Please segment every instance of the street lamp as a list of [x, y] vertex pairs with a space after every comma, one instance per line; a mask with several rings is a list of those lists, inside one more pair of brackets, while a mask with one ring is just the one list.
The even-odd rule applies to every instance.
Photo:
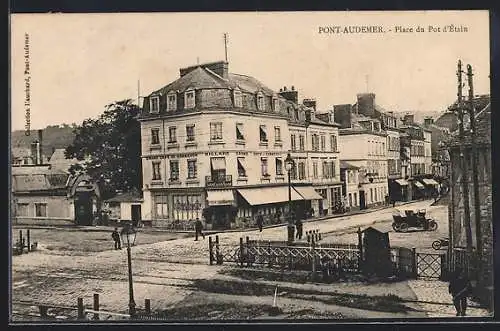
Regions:
[[127, 247], [128, 269], [129, 291], [129, 313], [131, 317], [135, 316], [135, 308], [136, 306], [134, 298], [133, 287], [132, 273], [131, 256], [131, 245], [133, 246], [135, 243], [137, 232], [134, 228], [128, 225], [121, 230], [122, 238], [125, 236], [127, 243]]
[[294, 161], [291, 156], [289, 152], [285, 161], [285, 169], [287, 170], [288, 176], [288, 228], [287, 226], [288, 232], [288, 242], [291, 243], [294, 241], [294, 226], [292, 216], [291, 195], [291, 172], [294, 166]]

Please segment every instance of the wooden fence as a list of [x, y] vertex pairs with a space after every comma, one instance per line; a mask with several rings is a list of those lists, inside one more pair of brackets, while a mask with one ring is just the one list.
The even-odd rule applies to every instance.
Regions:
[[136, 314], [132, 317], [127, 313], [122, 313], [107, 311], [100, 309], [99, 294], [93, 294], [93, 303], [91, 308], [84, 304], [83, 298], [77, 298], [77, 302], [75, 306], [64, 306], [45, 303], [38, 303], [18, 301], [12, 303], [13, 305], [12, 316], [20, 320], [30, 320], [35, 319], [40, 320], [63, 321], [81, 321], [85, 320], [90, 321], [128, 319], [150, 319], [149, 317], [154, 315], [151, 311], [150, 299], [145, 299], [144, 304], [144, 308], [136, 307]]

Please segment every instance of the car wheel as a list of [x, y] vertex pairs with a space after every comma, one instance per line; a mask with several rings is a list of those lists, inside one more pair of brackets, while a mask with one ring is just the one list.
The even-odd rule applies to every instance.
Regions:
[[432, 244], [432, 248], [436, 250], [439, 250], [441, 247], [441, 242], [438, 240], [434, 241]]
[[404, 233], [408, 231], [408, 224], [406, 223], [401, 223], [399, 227], [401, 232], [405, 232]]
[[431, 220], [430, 220], [428, 224], [428, 229], [431, 231], [436, 231], [438, 227], [438, 225], [435, 221]]
[[392, 227], [395, 232], [399, 232], [400, 230], [400, 225], [397, 223], [392, 223]]

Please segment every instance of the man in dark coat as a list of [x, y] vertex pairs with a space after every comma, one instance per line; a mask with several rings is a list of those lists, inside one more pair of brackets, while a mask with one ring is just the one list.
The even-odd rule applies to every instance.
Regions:
[[301, 220], [299, 219], [297, 219], [295, 223], [296, 229], [296, 239], [297, 237], [300, 241], [301, 240], [303, 233], [303, 224]]
[[262, 232], [263, 226], [263, 217], [260, 211], [259, 213], [256, 220], [257, 225], [259, 229], [259, 232]]
[[114, 240], [114, 249], [116, 250], [121, 249], [121, 242], [120, 235], [118, 231], [118, 228], [115, 228], [111, 235], [113, 240]]
[[466, 316], [467, 300], [467, 296], [471, 293], [472, 287], [470, 282], [465, 272], [461, 269], [457, 268], [451, 277], [449, 285], [449, 293], [453, 296], [453, 301], [456, 311], [456, 316]]
[[198, 235], [201, 235], [205, 240], [205, 236], [203, 232], [203, 225], [201, 221], [197, 218], [196, 217], [195, 226], [195, 241], [198, 241]]

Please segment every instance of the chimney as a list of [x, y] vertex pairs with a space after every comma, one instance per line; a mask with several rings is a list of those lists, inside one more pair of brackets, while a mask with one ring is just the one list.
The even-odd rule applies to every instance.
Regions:
[[38, 131], [38, 137], [37, 154], [37, 158], [39, 163], [37, 164], [43, 164], [42, 153], [42, 147], [43, 135], [43, 131], [44, 130], [40, 129]]
[[33, 141], [31, 144], [31, 155], [33, 162], [35, 165], [39, 164], [38, 153], [39, 148], [38, 144], [39, 145], [38, 141]]
[[431, 117], [426, 117], [424, 120], [424, 124], [425, 126], [429, 126], [433, 124], [434, 123], [434, 119]]
[[329, 114], [329, 123], [333, 124], [334, 122], [335, 124], [335, 113], [333, 108], [332, 110], [330, 110], [328, 114]]
[[414, 115], [412, 114], [406, 114], [405, 116], [404, 114], [403, 123], [406, 125], [412, 125], [414, 122]]
[[222, 61], [217, 61], [219, 62], [214, 62], [196, 65], [180, 69], [180, 77], [181, 77], [189, 73], [199, 67], [205, 68], [210, 70], [212, 71], [223, 78], [226, 79], [228, 78], [228, 62]]
[[352, 110], [352, 105], [348, 104], [344, 104], [340, 105], [334, 105], [333, 107], [332, 116], [341, 126], [341, 128], [351, 128], [352, 120], [351, 122]]
[[287, 89], [285, 85], [282, 92], [278, 92], [280, 93], [278, 94], [287, 100], [296, 103], [294, 104], [298, 104], [298, 91], [297, 91], [293, 88], [294, 89], [290, 91], [288, 90]]
[[[316, 111], [316, 100], [314, 99], [304, 99], [303, 101], [303, 105], [310, 108], [313, 108], [314, 111]], [[292, 90], [293, 92], [293, 87]]]
[[372, 117], [374, 116], [375, 106], [375, 94], [373, 93], [358, 93], [357, 96], [358, 113], [364, 115], [368, 117]]

